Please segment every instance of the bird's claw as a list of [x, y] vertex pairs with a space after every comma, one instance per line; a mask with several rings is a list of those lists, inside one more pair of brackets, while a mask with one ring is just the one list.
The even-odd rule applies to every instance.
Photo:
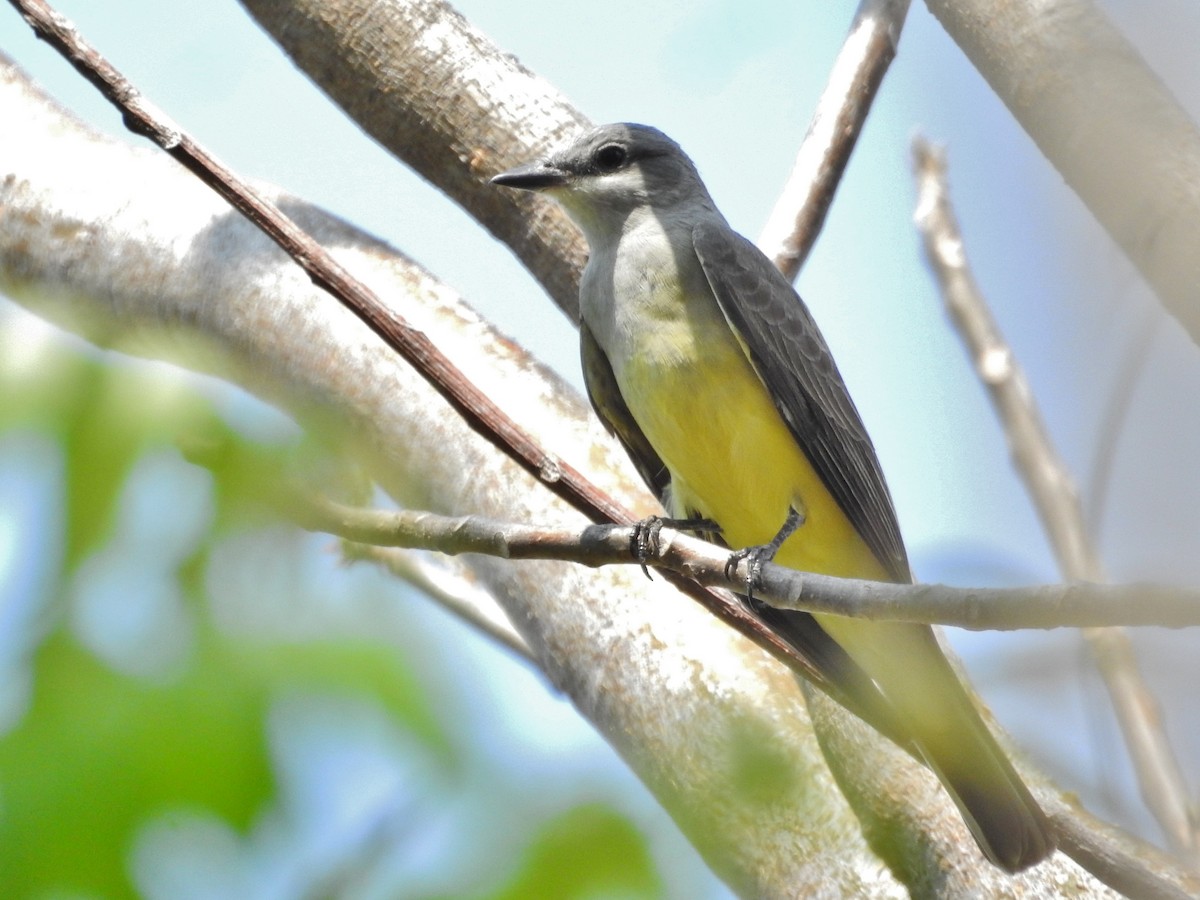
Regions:
[[745, 578], [746, 596], [748, 600], [754, 600], [754, 590], [762, 586], [762, 570], [765, 563], [772, 561], [776, 548], [769, 544], [744, 548], [731, 552], [724, 566], [724, 573], [726, 578], [732, 580], [735, 576], [739, 565], [744, 561], [746, 565], [746, 574]]
[[638, 562], [645, 576], [652, 581], [647, 561], [657, 554], [659, 547], [659, 537], [665, 520], [658, 516], [650, 516], [635, 523], [632, 530], [630, 541], [630, 552]]
[[726, 578], [733, 580], [739, 562], [745, 560], [747, 565], [746, 584], [746, 600], [753, 601], [754, 589], [762, 587], [762, 571], [765, 564], [772, 561], [783, 544], [805, 522], [805, 513], [791, 505], [783, 525], [771, 541], [765, 544], [743, 548], [731, 553], [724, 568]]
[[659, 554], [659, 538], [663, 527], [669, 527], [677, 530], [686, 531], [719, 533], [720, 527], [716, 522], [705, 518], [674, 519], [657, 516], [649, 516], [637, 522], [633, 525], [630, 541], [630, 552], [639, 563], [643, 572], [647, 578], [651, 578], [647, 562]]

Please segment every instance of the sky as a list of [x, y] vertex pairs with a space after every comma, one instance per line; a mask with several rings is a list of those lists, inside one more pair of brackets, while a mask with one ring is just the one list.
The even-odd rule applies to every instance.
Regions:
[[[1195, 347], [1159, 309], [1139, 278], [921, 3], [917, 3], [817, 247], [797, 283], [833, 350], [879, 451], [918, 577], [925, 581], [1005, 585], [1057, 581], [1059, 573], [987, 401], [940, 306], [912, 221], [915, 193], [909, 163], [909, 140], [918, 133], [947, 148], [951, 189], [975, 274], [1038, 399], [1049, 431], [1081, 488], [1102, 557], [1112, 578], [1199, 581], [1200, 481], [1193, 464], [1200, 447], [1200, 417], [1194, 415], [1200, 369]], [[238, 172], [275, 183], [348, 219], [413, 256], [519, 341], [579, 384], [573, 328], [549, 304], [512, 255], [444, 197], [364, 137], [286, 60], [232, 0], [195, 5], [177, 0], [63, 0], [55, 5], [155, 103]], [[851, 18], [854, 4], [785, 0], [754, 5], [725, 0], [649, 4], [627, 0], [565, 6], [551, 0], [465, 0], [456, 6], [476, 27], [556, 86], [594, 121], [641, 121], [666, 130], [693, 157], [719, 206], [736, 229], [755, 238], [775, 201]], [[954, 639], [1004, 725], [1054, 774], [1093, 792], [1102, 781], [1124, 819], [1156, 838], [1126, 774], [1102, 760], [1122, 754], [1075, 634], [954, 635]], [[1101, 3], [1195, 117], [1200, 106], [1200, 8], [1183, 0]], [[115, 114], [57, 55], [35, 42], [11, 9], [0, 10], [0, 46], [64, 104], [104, 131], [125, 137]], [[1165, 689], [1196, 678], [1192, 634], [1140, 634], [1148, 676]], [[1139, 333], [1151, 333], [1150, 353], [1134, 370], [1133, 405], [1114, 431], [1105, 425]], [[1200, 758], [1200, 724], [1179, 712], [1172, 721], [1185, 760]], [[547, 754], [604, 755], [583, 735], [546, 741]], [[498, 697], [495, 727], [523, 733], [531, 715]], [[1111, 467], [1095, 475], [1105, 445], [1113, 449]], [[1044, 688], [1042, 678], [1066, 672], [1067, 680]], [[491, 666], [484, 647], [476, 665]]]

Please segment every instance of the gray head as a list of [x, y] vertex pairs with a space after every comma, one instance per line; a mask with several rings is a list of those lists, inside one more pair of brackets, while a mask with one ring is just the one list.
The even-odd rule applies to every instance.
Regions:
[[682, 214], [693, 208], [710, 210], [714, 207], [693, 163], [675, 142], [653, 127], [628, 123], [617, 123], [596, 127], [543, 159], [497, 175], [491, 182], [502, 186], [548, 193], [560, 202], [591, 240], [596, 229], [619, 228], [635, 210]]

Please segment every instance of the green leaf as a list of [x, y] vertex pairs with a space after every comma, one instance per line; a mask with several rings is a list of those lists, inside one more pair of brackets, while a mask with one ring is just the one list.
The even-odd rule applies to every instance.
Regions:
[[189, 806], [210, 809], [237, 826], [245, 826], [270, 794], [272, 783], [263, 733], [267, 695], [262, 687], [225, 666], [220, 655], [202, 650], [182, 675], [165, 683], [129, 677], [108, 668], [61, 631], [46, 641], [37, 654], [32, 705], [16, 728], [0, 741], [0, 869], [0, 885], [5, 896], [28, 896], [51, 890], [79, 891], [114, 897], [132, 895], [126, 872], [126, 859], [136, 828], [149, 816], [169, 809]]
[[56, 633], [37, 655], [33, 704], [16, 728], [0, 742], [0, 895], [29, 896], [42, 891], [81, 891], [107, 896], [131, 896], [126, 863], [136, 830], [152, 816], [176, 809], [205, 809], [244, 832], [274, 792], [264, 732], [265, 714], [272, 697], [282, 690], [348, 690], [374, 695], [437, 751], [430, 755], [444, 763], [452, 759], [450, 744], [414, 677], [400, 663], [394, 649], [361, 641], [311, 642], [276, 646], [203, 639], [188, 669], [169, 681], [129, 677], [110, 669], [64, 633]]
[[493, 893], [482, 895], [493, 900], [528, 900], [532, 898], [650, 898], [663, 896], [663, 888], [643, 838], [629, 821], [606, 806], [591, 804], [576, 807], [545, 824], [525, 853], [520, 869], [507, 885]]

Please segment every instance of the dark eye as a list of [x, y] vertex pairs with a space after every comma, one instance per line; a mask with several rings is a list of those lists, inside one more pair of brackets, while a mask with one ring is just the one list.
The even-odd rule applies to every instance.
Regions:
[[602, 146], [594, 153], [594, 160], [598, 168], [604, 172], [613, 172], [626, 162], [628, 154], [626, 148], [622, 145], [613, 143]]

